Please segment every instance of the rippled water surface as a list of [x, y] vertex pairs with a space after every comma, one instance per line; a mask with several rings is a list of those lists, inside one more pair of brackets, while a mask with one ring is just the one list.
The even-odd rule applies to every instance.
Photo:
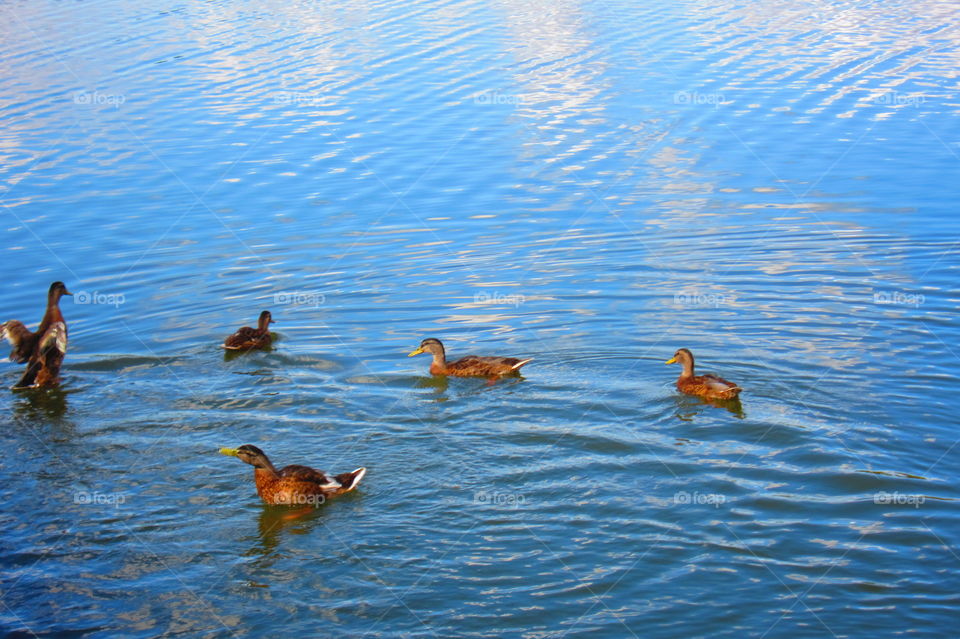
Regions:
[[[39, 321], [48, 284], [61, 278], [76, 295], [62, 303], [71, 338], [60, 391], [0, 393], [2, 503], [0, 626], [9, 636], [634, 637], [801, 637], [950, 636], [960, 620], [957, 411], [960, 139], [960, 21], [953, 2], [435, 2], [60, 2], [0, 2], [0, 182], [1, 320]], [[216, 450], [256, 443], [279, 464], [305, 463], [336, 472], [368, 467], [362, 488], [304, 517], [260, 505], [248, 467]], [[405, 357], [426, 336], [443, 338], [450, 352], [534, 357], [521, 379], [431, 379], [426, 358]], [[743, 385], [741, 406], [711, 405], [677, 393], [668, 359], [682, 345], [694, 351], [700, 368]], [[272, 351], [225, 358], [220, 341], [271, 308], [279, 340]], [[2, 363], [0, 384], [14, 385], [21, 367]]]

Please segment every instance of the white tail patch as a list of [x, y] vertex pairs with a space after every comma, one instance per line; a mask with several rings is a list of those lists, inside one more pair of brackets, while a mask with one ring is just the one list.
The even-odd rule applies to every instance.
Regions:
[[332, 489], [342, 488], [342, 484], [339, 481], [332, 477], [326, 475], [327, 481], [323, 484], [320, 485], [321, 488]]
[[364, 466], [353, 471], [354, 476], [353, 480], [346, 490], [351, 490], [355, 488], [360, 482], [366, 474], [366, 469]]
[[533, 360], [533, 358], [528, 358], [530, 359], [523, 360], [512, 366], [511, 370], [517, 370], [526, 364]]

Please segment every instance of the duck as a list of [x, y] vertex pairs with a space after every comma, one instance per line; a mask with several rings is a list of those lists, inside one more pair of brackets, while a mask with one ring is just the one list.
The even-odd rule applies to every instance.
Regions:
[[520, 368], [530, 362], [534, 358], [522, 359], [508, 357], [482, 356], [469, 355], [452, 362], [447, 362], [444, 347], [440, 340], [433, 338], [428, 338], [423, 340], [418, 348], [408, 354], [408, 358], [423, 353], [432, 353], [433, 359], [428, 371], [433, 375], [443, 375], [465, 377], [475, 376], [488, 377], [497, 377], [519, 372]]
[[9, 357], [12, 362], [28, 364], [26, 370], [13, 389], [38, 388], [49, 388], [59, 385], [59, 372], [66, 353], [68, 336], [67, 324], [59, 307], [59, 302], [63, 295], [72, 295], [61, 280], [51, 284], [48, 290], [46, 311], [35, 333], [31, 331], [19, 320], [10, 320], [0, 325], [0, 339], [6, 338], [13, 347]]
[[242, 327], [224, 340], [223, 348], [229, 350], [248, 350], [268, 348], [272, 342], [272, 337], [269, 330], [269, 324], [275, 323], [269, 310], [265, 310], [261, 312], [258, 321], [258, 325], [256, 329], [246, 326]]
[[329, 498], [354, 490], [363, 478], [367, 468], [361, 467], [351, 472], [332, 476], [322, 471], [301, 465], [288, 465], [278, 470], [260, 448], [251, 444], [246, 444], [236, 448], [220, 448], [219, 453], [235, 457], [254, 467], [254, 479], [258, 495], [267, 505], [300, 505], [319, 506]]
[[738, 385], [714, 375], [708, 375], [694, 376], [694, 357], [691, 351], [685, 348], [680, 348], [675, 353], [673, 357], [664, 363], [671, 364], [678, 362], [682, 365], [682, 370], [676, 384], [679, 391], [690, 395], [694, 395], [710, 399], [732, 399], [737, 397], [742, 389]]

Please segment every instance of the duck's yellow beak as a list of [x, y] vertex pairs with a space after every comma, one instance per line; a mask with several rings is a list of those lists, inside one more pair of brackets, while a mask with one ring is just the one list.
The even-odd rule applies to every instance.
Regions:
[[672, 364], [676, 362], [677, 360], [677, 358], [676, 357], [672, 357], [672, 358], [666, 361], [665, 364]]
[[221, 454], [229, 456], [234, 456], [234, 457], [238, 456], [238, 450], [229, 448], [220, 448], [219, 451]]
[[421, 348], [417, 348], [417, 349], [409, 353], [408, 352], [408, 357], [411, 357], [422, 353], [425, 351]]

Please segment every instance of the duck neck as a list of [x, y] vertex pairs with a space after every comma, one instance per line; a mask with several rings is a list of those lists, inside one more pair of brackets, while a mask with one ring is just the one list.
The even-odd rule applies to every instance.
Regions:
[[255, 466], [255, 478], [258, 484], [262, 480], [272, 480], [278, 478], [279, 474], [269, 459], [264, 459], [263, 464], [259, 466]]
[[446, 370], [445, 351], [441, 348], [437, 350], [430, 351], [433, 358], [432, 362], [429, 368], [430, 374], [444, 374]]
[[254, 478], [257, 494], [262, 498], [266, 499], [265, 495], [268, 495], [271, 491], [271, 487], [279, 479], [279, 475], [274, 467], [267, 461], [268, 467], [255, 467], [254, 472]]
[[685, 359], [680, 362], [682, 367], [682, 370], [680, 375], [680, 379], [688, 379], [694, 377], [694, 363], [692, 359]]
[[260, 319], [258, 325], [258, 329], [261, 334], [265, 334], [269, 332], [270, 319], [266, 317]]
[[53, 290], [48, 293], [48, 300], [44, 315], [41, 323], [42, 331], [39, 327], [37, 332], [44, 332], [49, 326], [55, 322], [63, 322], [64, 320], [58, 304], [63, 294], [58, 290]]

